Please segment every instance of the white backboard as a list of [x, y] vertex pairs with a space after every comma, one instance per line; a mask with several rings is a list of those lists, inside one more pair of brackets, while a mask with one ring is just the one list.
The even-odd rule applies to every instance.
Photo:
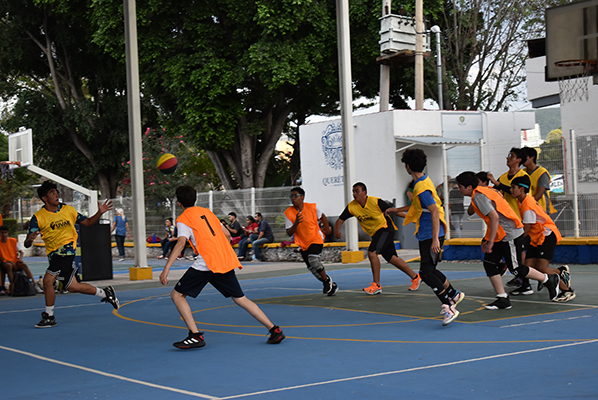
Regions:
[[20, 166], [23, 167], [33, 164], [32, 134], [32, 129], [28, 129], [9, 135], [8, 140], [9, 148], [8, 161], [16, 161], [20, 162]]

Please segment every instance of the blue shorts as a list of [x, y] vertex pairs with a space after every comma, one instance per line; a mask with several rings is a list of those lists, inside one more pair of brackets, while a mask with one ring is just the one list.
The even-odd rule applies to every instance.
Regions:
[[205, 286], [209, 283], [226, 297], [240, 298], [245, 296], [233, 270], [223, 274], [209, 271], [200, 271], [193, 268], [189, 268], [175, 286], [174, 290], [184, 295], [196, 298]]

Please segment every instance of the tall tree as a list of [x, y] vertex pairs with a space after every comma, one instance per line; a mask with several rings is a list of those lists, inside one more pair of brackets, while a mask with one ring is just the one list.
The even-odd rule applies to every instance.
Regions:
[[442, 29], [443, 64], [446, 70], [443, 95], [445, 109], [498, 111], [508, 110], [512, 103], [520, 99], [524, 89], [525, 75], [525, 61], [527, 57], [527, 40], [543, 36], [544, 22], [543, 17], [546, 7], [568, 1], [561, 0], [446, 0], [442, 17], [436, 20]]
[[[161, 108], [164, 123], [171, 131], [175, 129], [207, 151], [216, 168], [225, 188], [263, 186], [276, 143], [289, 120], [302, 121], [309, 115], [338, 112], [337, 44], [336, 39], [336, 9], [334, 0], [181, 0], [173, 7], [171, 2], [163, 0], [145, 0], [137, 3], [141, 74], [147, 91]], [[107, 1], [93, 4], [97, 31], [95, 41], [121, 58], [121, 26], [115, 22], [120, 18], [120, 3]], [[379, 25], [380, 3], [376, 0], [362, 0], [352, 3], [353, 23], [370, 26], [365, 34], [371, 34], [371, 26]], [[369, 49], [378, 48], [378, 32], [365, 40]], [[365, 64], [375, 66], [375, 57], [353, 59], [354, 65]], [[356, 85], [356, 97], [362, 89], [367, 96], [378, 91], [370, 87], [366, 90]], [[356, 37], [364, 38], [364, 34], [356, 30]]]
[[112, 197], [127, 168], [122, 162], [128, 160], [128, 146], [125, 68], [91, 41], [92, 32], [87, 16], [91, 1], [39, 0], [4, 0], [0, 4], [0, 98], [17, 98], [11, 117], [2, 122], [2, 127], [8, 131], [16, 131], [21, 125], [33, 129], [35, 164], [84, 186], [98, 187], [103, 196]]

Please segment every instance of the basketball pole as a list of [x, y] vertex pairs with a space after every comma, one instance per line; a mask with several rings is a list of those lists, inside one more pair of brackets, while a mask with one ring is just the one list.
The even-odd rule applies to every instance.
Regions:
[[[337, 27], [339, 58], [339, 76], [341, 108], [341, 120], [343, 136], [343, 157], [344, 179], [344, 199], [346, 204], [353, 200], [352, 193], [352, 185], [355, 176], [354, 155], [354, 143], [352, 110], [352, 88], [350, 39], [349, 18], [349, 7], [348, 0], [336, 0], [337, 16]], [[352, 218], [346, 221], [346, 247], [349, 252], [356, 252], [359, 250], [358, 243], [358, 238], [357, 223], [356, 219]]]
[[131, 164], [130, 171], [133, 203], [132, 208], [134, 225], [134, 236], [135, 268], [144, 268], [149, 270], [149, 275], [145, 272], [137, 273], [130, 271], [130, 280], [145, 279], [152, 279], [151, 268], [148, 268], [146, 243], [145, 238], [146, 227], [145, 220], [145, 210], [143, 168], [141, 133], [142, 133], [141, 122], [138, 53], [135, 0], [124, 0], [125, 47], [126, 53], [127, 86], [129, 139], [129, 145]]

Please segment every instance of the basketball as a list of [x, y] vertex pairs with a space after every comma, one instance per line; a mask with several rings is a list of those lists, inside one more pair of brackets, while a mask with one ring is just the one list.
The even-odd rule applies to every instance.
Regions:
[[159, 159], [157, 163], [157, 169], [161, 171], [161, 172], [165, 174], [169, 174], [173, 173], [176, 169], [178, 164], [178, 160], [174, 155], [169, 153], [164, 153]]

